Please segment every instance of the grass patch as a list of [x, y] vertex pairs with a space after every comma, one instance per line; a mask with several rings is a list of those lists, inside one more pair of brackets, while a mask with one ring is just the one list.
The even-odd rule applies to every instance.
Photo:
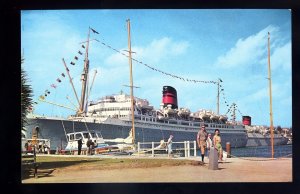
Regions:
[[90, 169], [105, 170], [111, 169], [130, 168], [146, 168], [166, 166], [193, 165], [193, 161], [187, 160], [180, 160], [160, 159], [156, 159], [134, 158], [91, 158], [69, 157], [57, 157], [37, 156], [37, 161], [41, 163], [40, 169], [44, 169], [50, 168], [59, 169], [82, 169], [86, 170]]

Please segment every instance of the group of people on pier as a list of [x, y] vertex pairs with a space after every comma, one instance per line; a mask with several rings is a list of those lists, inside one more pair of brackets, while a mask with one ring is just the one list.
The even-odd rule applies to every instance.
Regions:
[[[222, 149], [220, 133], [219, 129], [215, 129], [213, 139], [211, 139], [211, 134], [208, 134], [206, 130], [204, 124], [200, 129], [197, 135], [197, 141], [198, 147], [199, 147], [201, 152], [201, 156], [202, 162], [204, 162], [204, 158], [206, 150], [207, 150], [209, 156], [209, 154], [211, 149], [216, 149], [218, 152], [219, 161], [222, 161], [223, 159], [223, 149]], [[166, 144], [167, 146], [168, 157], [171, 157], [172, 149], [172, 145], [173, 135], [170, 135], [170, 136]]]
[[208, 154], [209, 156], [209, 151], [214, 148], [218, 150], [219, 160], [222, 161], [223, 159], [223, 149], [222, 149], [220, 133], [219, 129], [215, 129], [215, 133], [213, 139], [211, 139], [211, 134], [208, 134], [206, 130], [204, 124], [200, 129], [197, 135], [197, 142], [199, 147], [201, 151], [201, 158], [203, 163], [204, 161], [204, 159], [205, 151], [208, 150]]

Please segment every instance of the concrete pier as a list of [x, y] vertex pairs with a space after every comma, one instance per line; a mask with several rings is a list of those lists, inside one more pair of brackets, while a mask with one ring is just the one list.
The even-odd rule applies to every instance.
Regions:
[[[30, 177], [22, 180], [22, 183], [108, 183], [131, 182], [135, 183], [144, 182], [228, 182], [292, 182], [292, 158], [284, 158], [272, 160], [260, 160], [263, 158], [227, 158], [224, 162], [218, 163], [218, 170], [208, 170], [208, 159], [206, 156], [203, 165], [200, 157], [192, 157], [188, 159], [176, 158], [167, 159], [164, 157], [153, 157], [129, 156], [102, 156], [92, 155], [94, 156], [74, 155], [70, 156], [64, 155], [57, 156], [53, 155], [46, 155], [43, 157], [54, 158], [51, 160], [57, 160], [61, 165], [61, 160], [66, 156], [69, 164], [73, 158], [77, 158], [73, 165], [65, 166], [65, 165], [54, 167], [55, 169], [50, 176], [41, 176], [37, 179]], [[189, 164], [181, 165], [178, 161], [180, 160], [194, 160]], [[129, 165], [125, 165], [125, 159], [132, 159], [135, 161]], [[115, 159], [112, 163], [105, 163], [106, 159]], [[155, 167], [146, 162], [151, 160], [155, 162]], [[174, 165], [169, 165], [172, 160]], [[94, 161], [88, 162], [89, 158]], [[98, 159], [98, 161], [93, 159]]]

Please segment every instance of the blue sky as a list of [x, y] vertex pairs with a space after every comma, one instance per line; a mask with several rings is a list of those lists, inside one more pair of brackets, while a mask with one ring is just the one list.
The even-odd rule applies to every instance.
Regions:
[[[225, 114], [232, 103], [236, 103], [238, 108], [237, 120], [241, 120], [242, 115], [248, 115], [252, 117], [252, 124], [263, 125], [269, 125], [268, 67], [267, 58], [267, 33], [271, 33], [271, 62], [274, 126], [280, 125], [286, 127], [292, 127], [291, 34], [291, 12], [285, 9], [275, 10], [220, 10], [191, 9], [187, 10], [167, 10], [27, 10], [21, 12], [21, 47], [25, 60], [23, 67], [27, 74], [34, 92], [34, 101], [48, 89], [51, 93], [47, 96], [47, 100], [72, 107], [71, 102], [65, 98], [68, 96], [72, 102], [77, 103], [68, 79], [62, 77], [61, 73], [66, 74], [61, 58], [64, 58], [70, 70], [76, 90], [80, 94], [81, 83], [80, 78], [83, 66], [83, 56], [79, 55], [78, 51], [84, 51], [80, 43], [86, 40], [89, 26], [98, 31], [100, 35], [92, 33], [90, 36], [122, 52], [128, 50], [126, 20], [131, 19], [131, 41], [134, 58], [158, 70], [191, 80], [208, 81], [216, 81], [221, 78], [224, 91], [220, 97], [220, 113]], [[133, 60], [133, 84], [141, 88], [134, 90], [134, 95], [141, 98], [146, 98], [155, 108], [159, 108], [162, 98], [162, 87], [167, 84], [177, 89], [179, 107], [186, 107], [193, 111], [204, 109], [216, 111], [217, 85], [209, 83], [196, 83], [175, 78], [151, 69]], [[129, 88], [122, 85], [129, 85], [129, 67], [127, 58], [98, 42], [94, 41], [90, 43], [89, 57], [90, 61], [91, 79], [94, 69], [98, 71], [89, 100], [96, 100], [102, 96], [119, 93], [121, 90], [129, 94]], [[39, 102], [34, 109], [35, 114], [66, 116], [74, 111]], [[69, 65], [76, 55], [79, 59], [75, 66]], [[61, 83], [56, 82], [57, 77], [61, 79]], [[58, 85], [55, 89], [49, 85]]]

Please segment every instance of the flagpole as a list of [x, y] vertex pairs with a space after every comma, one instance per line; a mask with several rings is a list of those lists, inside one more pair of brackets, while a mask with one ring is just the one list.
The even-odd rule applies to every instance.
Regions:
[[129, 52], [128, 50], [129, 55], [129, 59], [130, 73], [130, 90], [131, 104], [131, 108], [132, 124], [132, 144], [135, 144], [135, 133], [134, 116], [134, 105], [133, 90], [133, 86], [132, 69], [132, 58], [131, 54], [132, 54], [131, 48], [131, 44], [130, 29], [130, 19], [128, 19], [127, 22], [128, 38], [128, 46]]
[[273, 123], [273, 119], [272, 102], [272, 86], [271, 73], [270, 56], [270, 34], [268, 31], [268, 72], [269, 88], [270, 105], [270, 125], [271, 141], [271, 145], [272, 152], [271, 154], [273, 159], [274, 157], [274, 142], [273, 137], [274, 139], [274, 133], [273, 128], [274, 130]]

